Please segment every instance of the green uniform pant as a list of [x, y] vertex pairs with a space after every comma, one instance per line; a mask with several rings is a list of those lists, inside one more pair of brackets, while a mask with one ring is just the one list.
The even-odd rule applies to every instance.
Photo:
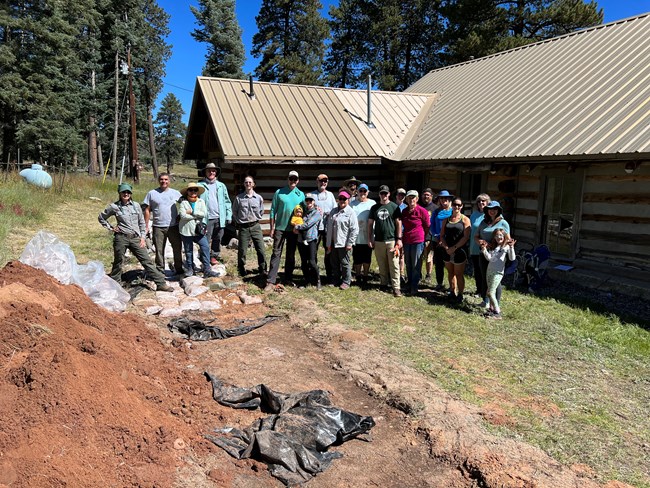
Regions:
[[165, 261], [164, 257], [166, 240], [168, 239], [173, 251], [174, 269], [175, 273], [179, 275], [183, 273], [182, 241], [179, 231], [179, 227], [177, 225], [168, 227], [158, 227], [154, 226], [152, 230], [152, 238], [155, 251], [155, 265], [163, 274], [165, 269]]
[[250, 241], [252, 241], [257, 254], [258, 266], [260, 272], [266, 272], [265, 247], [262, 230], [258, 221], [251, 225], [248, 224], [238, 225], [238, 272], [243, 275], [245, 271], [246, 260], [246, 256]]
[[140, 237], [129, 237], [120, 233], [115, 233], [113, 242], [114, 258], [110, 277], [119, 282], [121, 279], [123, 261], [127, 249], [129, 249], [138, 260], [143, 267], [148, 277], [154, 281], [158, 285], [166, 284], [165, 277], [155, 266], [151, 260], [147, 252], [146, 247], [140, 248]]

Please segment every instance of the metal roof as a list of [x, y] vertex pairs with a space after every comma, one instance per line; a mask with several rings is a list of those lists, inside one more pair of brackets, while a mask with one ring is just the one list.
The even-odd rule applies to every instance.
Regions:
[[439, 97], [425, 119], [397, 152], [395, 159], [405, 161], [428, 160], [448, 161], [462, 159], [505, 159], [525, 157], [551, 158], [640, 153], [650, 153], [650, 13], [579, 31], [552, 39], [430, 72], [409, 88], [406, 92], [437, 93]]
[[204, 103], [216, 137], [226, 160], [330, 160], [371, 159], [379, 161], [383, 157], [392, 157], [420, 112], [434, 96], [428, 95], [373, 91], [371, 100], [373, 129], [367, 126], [367, 91], [261, 82], [253, 82], [254, 97], [249, 96], [249, 81], [203, 77], [198, 77], [192, 112], [192, 117], [199, 109], [196, 103]]

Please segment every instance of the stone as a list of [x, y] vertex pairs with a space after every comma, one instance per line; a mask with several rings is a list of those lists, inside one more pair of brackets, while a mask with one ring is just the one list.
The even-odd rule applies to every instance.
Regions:
[[138, 298], [132, 302], [134, 306], [141, 308], [146, 308], [158, 305], [158, 301], [154, 298]]
[[217, 301], [211, 300], [204, 300], [206, 301], [201, 301], [201, 310], [206, 311], [210, 311], [217, 310], [221, 308], [221, 303]]
[[163, 307], [159, 305], [153, 305], [145, 308], [145, 314], [148, 315], [155, 315], [162, 311]]
[[195, 286], [188, 287], [185, 289], [185, 293], [189, 296], [191, 297], [195, 297], [203, 294], [211, 290], [207, 286], [201, 285], [193, 285]]
[[238, 296], [240, 300], [243, 304], [248, 305], [259, 304], [263, 303], [262, 297], [258, 296], [250, 296], [246, 294], [242, 294]]
[[201, 308], [201, 303], [198, 299], [194, 298], [187, 298], [183, 300], [182, 300], [180, 304], [180, 309], [184, 311], [191, 310], [200, 310]]
[[160, 317], [177, 317], [183, 315], [183, 310], [182, 310], [178, 307], [171, 307], [169, 308], [163, 308], [160, 312]]
[[181, 287], [186, 288], [189, 286], [196, 284], [203, 284], [203, 278], [202, 278], [198, 276], [190, 276], [182, 279], [180, 283]]

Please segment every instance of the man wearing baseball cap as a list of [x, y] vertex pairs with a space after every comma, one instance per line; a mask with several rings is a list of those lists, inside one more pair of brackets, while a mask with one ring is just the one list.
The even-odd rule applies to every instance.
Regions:
[[[327, 228], [327, 219], [330, 213], [337, 205], [336, 198], [332, 192], [327, 189], [329, 180], [327, 174], [319, 174], [316, 179], [317, 185], [317, 189], [311, 193], [315, 196], [315, 202], [318, 209], [322, 216], [322, 220], [319, 224], [318, 233], [318, 245], [322, 244], [323, 247], [326, 251], [326, 246], [327, 238], [326, 234]], [[328, 283], [332, 281], [332, 268], [329, 256], [325, 253], [324, 260], [325, 270]]]
[[218, 167], [213, 163], [208, 163], [204, 169], [205, 178], [198, 183], [206, 190], [200, 197], [206, 204], [208, 210], [208, 214], [205, 219], [207, 226], [207, 236], [210, 243], [210, 265], [216, 264], [220, 258], [221, 247], [221, 243], [226, 225], [230, 224], [232, 220], [232, 208], [231, 201], [226, 186], [222, 182], [218, 181]]
[[380, 201], [371, 207], [368, 222], [368, 244], [370, 248], [374, 248], [380, 276], [380, 283], [382, 287], [391, 286], [394, 296], [401, 297], [400, 284], [399, 249], [402, 245], [402, 236], [401, 213], [398, 205], [390, 200], [390, 191], [388, 186], [382, 185], [379, 189]]
[[304, 202], [304, 193], [297, 186], [299, 182], [299, 175], [297, 171], [293, 170], [288, 173], [288, 184], [276, 191], [272, 200], [270, 215], [271, 236], [273, 237], [273, 249], [265, 291], [272, 291], [276, 285], [282, 253], [286, 242], [287, 249], [285, 257], [285, 273], [284, 278], [285, 284], [293, 285], [293, 274], [295, 267], [295, 257], [298, 235], [293, 232], [293, 227], [290, 222], [293, 209]]

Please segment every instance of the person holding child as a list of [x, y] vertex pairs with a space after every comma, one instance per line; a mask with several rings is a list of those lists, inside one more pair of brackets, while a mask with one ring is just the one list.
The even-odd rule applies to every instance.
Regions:
[[308, 192], [305, 196], [305, 209], [299, 223], [295, 223], [293, 232], [298, 235], [298, 249], [301, 260], [301, 267], [305, 281], [306, 286], [314, 285], [321, 289], [319, 269], [317, 261], [319, 226], [322, 216], [315, 202], [315, 195]]
[[497, 290], [503, 278], [506, 264], [506, 258], [513, 260], [516, 258], [514, 248], [516, 241], [510, 238], [509, 234], [502, 228], [498, 228], [493, 233], [492, 243], [488, 246], [485, 242], [481, 244], [481, 251], [483, 256], [488, 262], [486, 273], [487, 283], [487, 295], [489, 299], [489, 307], [486, 313], [486, 316], [493, 319], [501, 319], [501, 311], [499, 303], [500, 298], [497, 298]]

